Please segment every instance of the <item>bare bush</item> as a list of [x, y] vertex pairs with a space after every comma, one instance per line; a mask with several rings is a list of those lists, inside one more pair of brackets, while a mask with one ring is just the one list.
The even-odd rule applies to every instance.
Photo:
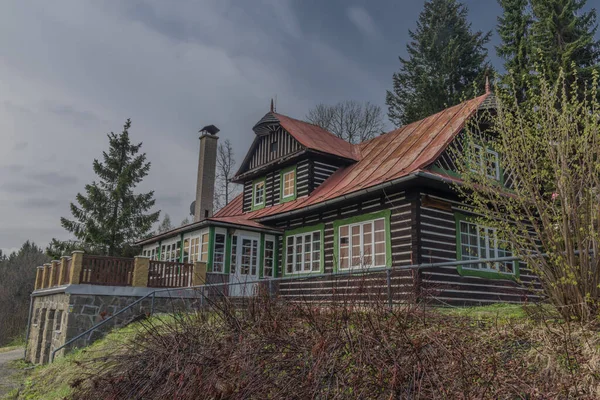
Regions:
[[512, 323], [500, 323], [494, 319], [475, 321], [470, 318], [435, 312], [424, 314], [421, 308], [408, 304], [390, 309], [380, 296], [357, 301], [351, 296], [342, 295], [325, 307], [307, 300], [287, 302], [263, 293], [256, 298], [236, 300], [215, 296], [193, 313], [176, 313], [160, 318], [143, 321], [141, 331], [123, 350], [85, 366], [88, 373], [74, 384], [77, 399], [94, 398], [194, 399], [199, 398], [226, 399], [296, 399], [319, 398], [344, 399], [431, 399], [568, 398], [598, 398], [600, 379], [593, 371], [598, 371], [598, 337], [583, 328], [567, 336], [561, 333], [567, 325], [553, 323], [551, 330], [529, 320]]

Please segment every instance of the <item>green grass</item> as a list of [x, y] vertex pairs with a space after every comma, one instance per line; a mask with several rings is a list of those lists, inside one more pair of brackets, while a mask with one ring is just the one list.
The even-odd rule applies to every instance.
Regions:
[[63, 357], [57, 356], [52, 364], [35, 366], [31, 369], [32, 365], [22, 361], [15, 362], [15, 366], [23, 371], [23, 377], [24, 383], [20, 389], [15, 389], [2, 399], [51, 400], [69, 399], [72, 394], [71, 383], [82, 376], [82, 364], [99, 357], [105, 356], [119, 349], [121, 344], [134, 336], [139, 330], [139, 324], [133, 324], [127, 327], [114, 330], [105, 337], [86, 348], [76, 350]]
[[524, 319], [528, 317], [526, 306], [515, 304], [493, 304], [491, 305], [472, 307], [462, 307], [442, 308], [438, 309], [441, 313], [450, 315], [473, 318], [474, 319], [496, 319], [503, 320]]

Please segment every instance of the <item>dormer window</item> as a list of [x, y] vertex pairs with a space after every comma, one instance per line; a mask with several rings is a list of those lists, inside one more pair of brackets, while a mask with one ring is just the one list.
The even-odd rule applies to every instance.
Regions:
[[285, 169], [281, 172], [281, 202], [284, 202], [296, 199], [296, 166], [294, 166], [289, 168]]
[[473, 144], [474, 166], [471, 170], [473, 172], [485, 173], [488, 178], [493, 179], [500, 181], [500, 177], [499, 156], [497, 152], [488, 148]]
[[265, 181], [266, 180], [262, 179], [254, 182], [253, 187], [253, 209], [257, 209], [265, 207]]

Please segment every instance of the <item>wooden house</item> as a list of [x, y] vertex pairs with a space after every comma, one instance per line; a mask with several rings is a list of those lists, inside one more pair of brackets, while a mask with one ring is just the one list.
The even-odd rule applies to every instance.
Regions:
[[[202, 135], [195, 222], [142, 241], [143, 255], [158, 259], [184, 262], [205, 261], [213, 282], [250, 282], [277, 277], [307, 278], [314, 274], [315, 280], [301, 279], [303, 289], [323, 283], [322, 274], [329, 272], [383, 270], [394, 267], [470, 259], [511, 256], [510, 251], [500, 245], [492, 228], [478, 226], [470, 220], [452, 185], [457, 178], [447, 149], [457, 138], [468, 120], [482, 110], [493, 106], [493, 94], [488, 93], [357, 145], [350, 144], [317, 126], [270, 111], [253, 128], [255, 138], [232, 182], [243, 184], [243, 193], [213, 215], [201, 203], [212, 197], [212, 189], [200, 187], [214, 185], [214, 156], [206, 152], [216, 148], [216, 136], [209, 133]], [[449, 304], [483, 304], [493, 302], [519, 302], [534, 297], [539, 284], [531, 272], [517, 262], [499, 262], [491, 264], [476, 264], [407, 270], [395, 275], [394, 291], [414, 295], [416, 281], [420, 291], [428, 291], [436, 301]], [[500, 181], [504, 179], [498, 154], [490, 149], [481, 149], [488, 155], [481, 158], [482, 167]], [[240, 291], [232, 286], [230, 295]]]

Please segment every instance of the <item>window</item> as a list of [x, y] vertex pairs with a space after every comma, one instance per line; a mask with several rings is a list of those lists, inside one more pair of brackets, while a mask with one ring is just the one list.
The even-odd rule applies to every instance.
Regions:
[[215, 233], [215, 240], [213, 258], [213, 272], [222, 273], [224, 272], [225, 240], [225, 234], [219, 233]]
[[237, 250], [238, 236], [233, 234], [232, 238], [231, 247], [230, 268], [230, 272], [231, 274], [235, 274], [237, 265]]
[[[460, 226], [459, 238], [460, 242], [460, 258], [463, 260], [470, 260], [485, 259], [505, 257], [511, 257], [512, 253], [507, 242], [499, 239], [495, 228], [486, 227], [467, 221], [461, 220], [459, 224]], [[468, 264], [461, 266], [464, 269], [503, 273], [508, 274], [514, 274], [514, 261], [503, 262]]]
[[471, 168], [471, 171], [476, 172], [483, 173], [485, 172], [486, 176], [491, 179], [500, 180], [500, 175], [499, 158], [498, 153], [490, 149], [485, 149], [481, 146], [477, 145], [473, 145], [474, 160], [475, 168]]
[[265, 201], [265, 182], [266, 181], [262, 180], [254, 183], [253, 194], [253, 207], [259, 207], [257, 208], [264, 207]]
[[283, 188], [282, 189], [282, 198], [287, 199], [295, 195], [295, 174], [296, 172], [295, 169], [290, 171], [283, 173], [282, 184]]
[[62, 310], [58, 310], [56, 315], [55, 326], [55, 331], [59, 332], [61, 331], [63, 315], [63, 311]]
[[379, 267], [387, 266], [386, 258], [387, 246], [385, 223], [385, 218], [378, 219], [339, 226], [339, 269]]
[[264, 254], [263, 277], [273, 277], [274, 267], [274, 250], [275, 244], [273, 240], [266, 239], [264, 245], [265, 245]]
[[179, 240], [178, 242], [172, 243], [166, 245], [162, 245], [161, 250], [161, 260], [171, 262], [179, 262], [180, 248], [181, 243]]
[[209, 234], [208, 232], [201, 235], [201, 240], [200, 257], [199, 261], [206, 262], [208, 261], [209, 240]]
[[190, 239], [188, 238], [184, 240], [184, 243], [182, 248], [183, 254], [182, 262], [185, 263], [191, 262], [190, 261], [189, 257], [190, 251], [189, 253], [190, 243]]
[[312, 232], [293, 234], [286, 237], [286, 274], [317, 272], [320, 271], [321, 261], [321, 231], [314, 231]]
[[270, 152], [273, 153], [277, 151], [278, 147], [278, 143], [277, 141], [273, 141], [272, 143], [271, 141], [270, 148]]

